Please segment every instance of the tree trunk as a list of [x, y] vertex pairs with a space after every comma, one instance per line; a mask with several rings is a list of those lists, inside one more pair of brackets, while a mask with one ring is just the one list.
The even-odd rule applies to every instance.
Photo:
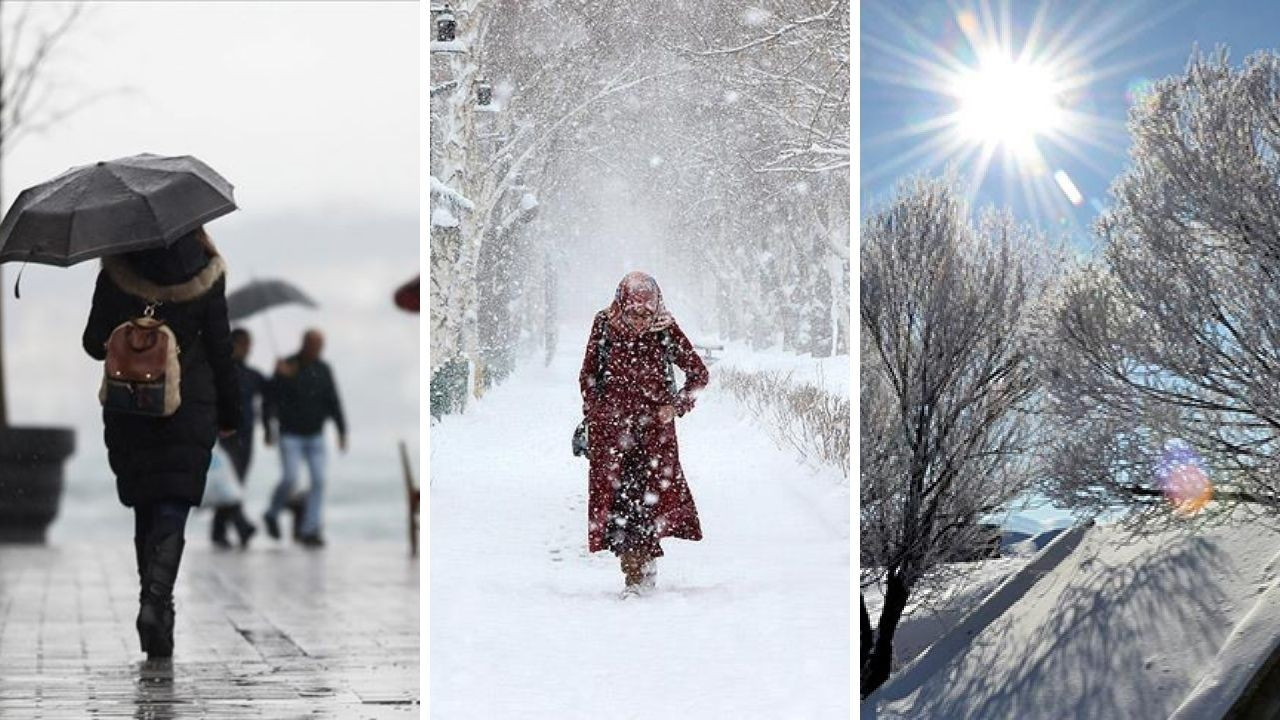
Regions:
[[859, 668], [865, 668], [870, 657], [874, 640], [874, 632], [870, 622], [869, 615], [865, 605], [865, 598], [860, 591], [860, 641], [861, 647]]
[[865, 697], [885, 683], [889, 677], [892, 669], [893, 643], [894, 636], [909, 597], [909, 589], [897, 572], [890, 572], [886, 579], [886, 594], [877, 632], [871, 653], [860, 674], [860, 687], [861, 697]]
[[7, 400], [4, 366], [4, 357], [3, 353], [4, 345], [3, 332], [4, 328], [3, 323], [3, 300], [2, 296], [3, 278], [3, 272], [0, 270], [0, 429], [8, 427]]

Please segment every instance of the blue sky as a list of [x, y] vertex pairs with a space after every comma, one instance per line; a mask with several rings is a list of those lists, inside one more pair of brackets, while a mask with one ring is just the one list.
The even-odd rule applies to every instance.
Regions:
[[[886, 199], [895, 182], [917, 170], [942, 171], [945, 162], [940, 153], [929, 153], [905, 163], [897, 163], [929, 140], [930, 134], [912, 134], [903, 130], [955, 111], [957, 98], [911, 86], [930, 73], [909, 60], [913, 57], [937, 62], [941, 52], [965, 64], [974, 64], [973, 50], [962, 28], [983, 16], [997, 18], [1007, 10], [1014, 52], [1022, 48], [1036, 14], [1042, 14], [1039, 48], [1053, 38], [1072, 50], [1056, 54], [1058, 70], [1080, 80], [1080, 85], [1061, 97], [1062, 106], [1097, 120], [1071, 128], [1079, 137], [1066, 143], [1036, 142], [1044, 162], [1040, 173], [1006, 172], [997, 157], [975, 191], [978, 203], [1010, 207], [1017, 216], [1057, 236], [1067, 235], [1084, 244], [1099, 207], [1106, 205], [1108, 187], [1127, 165], [1128, 135], [1124, 127], [1131, 98], [1144, 84], [1182, 71], [1195, 45], [1206, 51], [1226, 44], [1234, 64], [1260, 49], [1280, 49], [1280, 2], [1235, 0], [1194, 0], [1187, 2], [1051, 2], [1023, 1], [864, 0], [861, 4], [861, 202], [863, 215]], [[1081, 192], [1081, 202], [1072, 205], [1053, 177], [1061, 170]], [[1053, 202], [1034, 201], [1024, 187]], [[999, 26], [998, 22], [978, 22], [983, 27]]]

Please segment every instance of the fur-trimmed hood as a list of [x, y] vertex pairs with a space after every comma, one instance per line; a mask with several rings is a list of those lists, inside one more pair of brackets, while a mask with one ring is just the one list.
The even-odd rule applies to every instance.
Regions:
[[159, 285], [139, 275], [122, 256], [110, 256], [102, 258], [102, 269], [119, 288], [129, 294], [151, 301], [174, 303], [192, 301], [207, 293], [219, 280], [225, 276], [226, 264], [220, 255], [214, 254], [204, 268], [192, 278], [182, 283], [174, 285]]

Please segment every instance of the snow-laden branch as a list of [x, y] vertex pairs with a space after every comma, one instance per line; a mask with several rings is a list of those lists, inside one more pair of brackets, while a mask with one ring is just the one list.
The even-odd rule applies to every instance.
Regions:
[[681, 70], [652, 73], [624, 82], [618, 81], [634, 68], [634, 62], [631, 67], [625, 69], [607, 83], [605, 88], [573, 107], [539, 133], [511, 163], [496, 185], [497, 192], [493, 200], [484, 208], [481, 228], [486, 224], [504, 190], [538, 149], [554, 137], [561, 128], [601, 101], [626, 92], [641, 85], [664, 78], [676, 76], [686, 72]]
[[785, 24], [777, 30], [764, 36], [746, 42], [737, 46], [705, 50], [696, 50], [684, 47], [677, 48], [678, 52], [688, 56], [705, 57], [731, 55], [743, 52], [747, 50], [768, 45], [801, 28], [814, 24], [828, 21], [833, 18], [842, 3], [837, 0], [825, 12]]
[[453, 205], [468, 210], [474, 210], [475, 207], [473, 202], [457, 191], [449, 187], [433, 175], [430, 178], [430, 191], [433, 196], [439, 196], [448, 199]]

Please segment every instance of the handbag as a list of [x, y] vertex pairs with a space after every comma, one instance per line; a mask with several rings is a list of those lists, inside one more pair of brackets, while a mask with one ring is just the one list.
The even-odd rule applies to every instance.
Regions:
[[575, 430], [573, 435], [572, 448], [573, 455], [576, 457], [586, 456], [589, 450], [588, 435], [588, 426], [587, 421], [584, 417]]

